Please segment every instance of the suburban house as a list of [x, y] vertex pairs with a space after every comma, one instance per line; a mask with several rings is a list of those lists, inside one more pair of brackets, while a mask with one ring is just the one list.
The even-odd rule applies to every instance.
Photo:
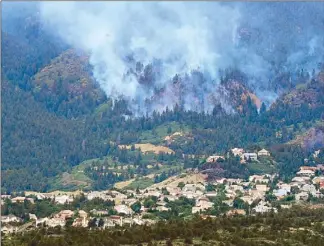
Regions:
[[9, 225], [4, 225], [6, 226], [1, 226], [1, 233], [7, 234], [9, 233], [13, 233], [18, 231], [18, 227]]
[[259, 157], [260, 156], [270, 156], [270, 152], [264, 149], [261, 150], [257, 152], [259, 153], [257, 153]]
[[155, 208], [156, 210], [161, 212], [162, 211], [168, 211], [171, 209], [164, 206], [158, 206]]
[[90, 211], [93, 215], [99, 216], [103, 216], [108, 215], [108, 211], [106, 210], [98, 210], [94, 209]]
[[54, 199], [55, 202], [59, 204], [63, 204], [72, 202], [73, 200], [74, 199], [67, 195], [63, 195], [61, 196], [56, 196]]
[[67, 220], [65, 219], [73, 217], [74, 213], [72, 210], [63, 210], [61, 211], [55, 215], [54, 214], [54, 218], [59, 218], [63, 220]]
[[88, 225], [89, 220], [87, 218], [83, 217], [84, 218], [76, 218], [73, 223], [72, 226], [75, 227], [87, 227]]
[[324, 176], [321, 176], [313, 178], [312, 183], [314, 184], [318, 184], [323, 181], [324, 181]]
[[303, 176], [301, 177], [294, 177], [292, 180], [292, 182], [294, 182], [302, 184], [309, 183], [310, 179], [310, 177]]
[[199, 202], [192, 208], [192, 212], [193, 214], [198, 212], [198, 213], [202, 211], [207, 210], [210, 208], [212, 208], [214, 203], [204, 200], [199, 200]]
[[291, 190], [291, 185], [289, 184], [284, 183], [280, 183], [279, 185], [278, 183], [278, 187], [281, 189], [283, 189], [287, 191], [288, 192], [292, 191]]
[[79, 210], [78, 213], [79, 217], [82, 218], [86, 218], [88, 216], [87, 212], [86, 212], [83, 210]]
[[252, 175], [250, 176], [249, 177], [249, 181], [251, 182], [255, 182], [255, 183], [259, 181], [264, 179], [265, 175]]
[[129, 215], [133, 214], [133, 210], [126, 205], [122, 204], [121, 205], [117, 205], [113, 208], [116, 210], [118, 214], [122, 214]]
[[26, 200], [30, 201], [33, 205], [34, 201], [34, 199], [32, 198], [20, 197], [16, 197], [11, 199], [12, 203], [16, 203], [23, 202]]
[[246, 215], [246, 213], [244, 209], [233, 209], [229, 210], [226, 214], [227, 216], [240, 215]]
[[270, 212], [272, 211], [277, 212], [277, 209], [276, 208], [272, 208], [267, 202], [261, 201], [260, 201], [258, 205], [254, 208], [253, 209], [252, 208], [253, 212], [258, 213], [263, 213]]
[[315, 172], [317, 169], [317, 167], [306, 166], [302, 166], [301, 165], [300, 170], [310, 170]]
[[257, 154], [255, 153], [245, 153], [244, 152], [243, 157], [245, 160], [257, 161]]
[[301, 192], [297, 194], [296, 193], [295, 197], [297, 201], [306, 201], [308, 199], [309, 195], [307, 192]]
[[281, 199], [288, 195], [288, 191], [285, 189], [277, 189], [279, 190], [275, 190], [273, 191], [273, 195], [274, 195], [278, 198], [276, 199]]
[[234, 199], [230, 199], [222, 201], [222, 203], [223, 203], [231, 207], [233, 206]]
[[314, 194], [312, 193], [316, 193], [316, 187], [314, 185], [310, 184], [306, 184], [301, 187], [301, 191], [303, 191], [308, 192]]
[[315, 174], [315, 172], [311, 170], [299, 170], [301, 171], [297, 172], [297, 175], [302, 176], [308, 176], [308, 177], [316, 175]]
[[106, 201], [109, 200], [113, 200], [113, 198], [109, 195], [104, 192], [94, 191], [91, 192], [87, 194], [87, 199], [90, 200], [97, 198], [99, 198]]
[[234, 148], [230, 150], [232, 151], [230, 152], [232, 152], [234, 156], [237, 156], [242, 157], [242, 156], [244, 153], [244, 149], [242, 148]]
[[261, 192], [266, 192], [268, 189], [267, 185], [261, 184], [257, 184], [256, 186], [256, 190], [260, 191]]
[[217, 196], [217, 192], [215, 191], [210, 191], [212, 192], [208, 192], [204, 195], [207, 197], [208, 197], [212, 198]]
[[206, 162], [212, 163], [210, 162], [216, 162], [218, 159], [225, 160], [224, 156], [214, 155], [210, 156], [206, 159]]
[[250, 205], [255, 201], [255, 198], [251, 196], [247, 195], [240, 198], [242, 199], [242, 200]]
[[40, 225], [46, 224], [49, 219], [47, 217], [45, 218], [41, 218], [36, 220], [36, 228], [39, 224]]
[[324, 171], [324, 164], [318, 164], [316, 167], [316, 169], [320, 171]]
[[52, 219], [48, 219], [46, 222], [46, 225], [50, 227], [55, 227], [57, 226], [64, 227], [66, 223], [66, 220], [62, 218], [50, 218]]
[[1, 223], [5, 223], [16, 222], [21, 222], [22, 220], [18, 217], [14, 215], [11, 214], [7, 216], [2, 216], [1, 219]]
[[29, 218], [30, 220], [34, 220], [37, 221], [37, 218], [35, 214], [30, 214], [29, 212]]
[[79, 218], [76, 218], [73, 223], [72, 226], [77, 227], [87, 227], [88, 225], [89, 220], [87, 219], [88, 215], [84, 210], [79, 210], [78, 212]]

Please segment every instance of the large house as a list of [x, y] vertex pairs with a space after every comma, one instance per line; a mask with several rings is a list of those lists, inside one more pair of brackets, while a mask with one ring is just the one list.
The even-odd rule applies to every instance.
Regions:
[[65, 219], [73, 217], [74, 213], [72, 210], [63, 210], [61, 211], [54, 216], [54, 218], [59, 218], [63, 220], [67, 220]]
[[1, 219], [1, 223], [5, 223], [16, 222], [21, 222], [22, 220], [18, 217], [14, 215], [11, 214], [7, 216], [2, 216]]
[[118, 214], [122, 214], [129, 215], [133, 214], [133, 210], [126, 205], [123, 204], [119, 205], [118, 205], [113, 208], [117, 211]]
[[270, 212], [272, 211], [277, 212], [277, 209], [276, 208], [272, 208], [269, 204], [263, 201], [260, 201], [258, 205], [254, 208], [253, 209], [254, 212], [257, 213], [263, 213]]
[[224, 156], [214, 155], [210, 156], [206, 159], [206, 162], [213, 163], [211, 162], [216, 162], [220, 159], [221, 160], [225, 160]]
[[34, 203], [34, 199], [32, 198], [20, 197], [16, 197], [11, 199], [12, 203], [21, 203], [25, 201], [26, 200], [27, 200], [33, 204]]
[[234, 156], [237, 156], [242, 157], [242, 156], [244, 153], [244, 149], [242, 148], [234, 148], [230, 150], [232, 151], [230, 152], [232, 152]]
[[56, 196], [54, 199], [56, 203], [60, 204], [71, 203], [73, 200], [74, 199], [67, 195], [63, 195], [61, 196]]
[[243, 157], [245, 160], [257, 161], [257, 154], [255, 153], [245, 153], [244, 152]]
[[258, 156], [270, 156], [270, 152], [265, 149], [261, 149], [263, 150], [258, 151]]
[[315, 172], [311, 170], [300, 170], [298, 173], [297, 171], [297, 175], [302, 176], [308, 176], [309, 177], [315, 175]]

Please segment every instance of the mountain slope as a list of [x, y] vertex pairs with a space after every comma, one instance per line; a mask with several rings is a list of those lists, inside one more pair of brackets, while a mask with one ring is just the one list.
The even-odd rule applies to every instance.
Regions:
[[32, 90], [36, 100], [39, 101], [44, 102], [47, 108], [59, 115], [63, 115], [69, 118], [90, 113], [100, 104], [106, 99], [105, 94], [91, 76], [91, 68], [88, 62], [89, 57], [83, 54], [79, 54], [74, 50], [67, 50], [51, 61], [50, 64], [41, 69], [38, 73], [34, 75], [31, 81]]
[[[48, 189], [48, 179], [78, 163], [87, 156], [82, 147], [84, 128], [81, 121], [64, 119], [48, 112], [43, 105], [35, 101], [30, 93], [21, 90], [18, 86], [14, 86], [11, 82], [4, 80], [2, 83], [2, 144], [1, 152], [2, 160], [2, 186], [4, 190], [28, 189], [37, 190], [44, 190]], [[99, 155], [92, 151], [94, 155]]]

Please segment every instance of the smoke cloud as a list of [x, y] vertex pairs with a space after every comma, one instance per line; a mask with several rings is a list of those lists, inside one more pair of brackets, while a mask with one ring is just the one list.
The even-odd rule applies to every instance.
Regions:
[[269, 86], [279, 73], [290, 72], [290, 80], [294, 81], [296, 72], [302, 68], [309, 73], [314, 69], [318, 69], [318, 63], [323, 61], [324, 47], [324, 3], [228, 3], [206, 2], [43, 2], [40, 5], [40, 14], [47, 28], [56, 33], [71, 46], [89, 53], [94, 76], [108, 96], [114, 99], [122, 97], [130, 101], [135, 112], [140, 113], [172, 107], [177, 103], [185, 108], [200, 111], [211, 111], [215, 100], [226, 106], [217, 91], [220, 83], [219, 71], [230, 68], [239, 69], [247, 75], [249, 85], [263, 101], [272, 102], [277, 96]]

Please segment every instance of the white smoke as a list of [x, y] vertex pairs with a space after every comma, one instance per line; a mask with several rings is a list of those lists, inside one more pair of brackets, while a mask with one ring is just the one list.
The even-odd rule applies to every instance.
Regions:
[[[239, 68], [250, 76], [250, 82], [264, 100], [273, 100], [277, 95], [264, 92], [264, 88], [258, 89], [258, 85], [267, 83], [272, 75], [270, 60], [278, 59], [277, 63], [284, 67], [303, 59], [306, 52], [312, 57], [318, 50], [318, 46], [323, 46], [323, 34], [319, 33], [317, 38], [313, 34], [315, 29], [307, 32], [304, 52], [300, 47], [301, 40], [295, 34], [287, 35], [287, 31], [296, 27], [295, 23], [285, 26], [286, 29], [279, 30], [282, 24], [288, 21], [279, 10], [278, 16], [271, 11], [280, 6], [256, 4], [245, 5], [233, 3], [201, 2], [66, 2], [42, 2], [40, 10], [41, 15], [46, 25], [56, 32], [70, 45], [89, 53], [94, 76], [108, 96], [114, 99], [122, 96], [134, 102], [135, 107], [143, 108], [146, 102], [154, 96], [157, 90], [163, 89], [151, 106], [151, 109], [163, 109], [167, 106], [171, 107], [176, 103], [182, 103], [186, 109], [202, 110], [209, 111], [213, 107], [207, 99], [209, 95], [215, 96], [215, 89], [219, 83], [218, 70], [230, 67]], [[242, 23], [247, 23], [252, 27], [258, 29], [263, 36], [257, 42], [242, 46], [238, 30]], [[138, 73], [134, 72], [137, 68], [136, 62], [140, 62], [144, 67], [151, 64], [153, 68], [154, 86], [145, 86], [138, 82], [140, 77], [145, 71], [139, 67]], [[180, 86], [172, 84], [172, 78], [177, 74], [182, 82]], [[285, 52], [277, 53], [281, 44], [285, 46]], [[303, 19], [301, 23], [307, 23], [303, 14]], [[205, 76], [197, 76], [197, 71]], [[290, 11], [288, 7], [284, 10]]]
[[[156, 60], [162, 62], [162, 73], [155, 86], [162, 87], [176, 74], [188, 74], [193, 70], [198, 69], [204, 73], [208, 73], [211, 78], [216, 79], [218, 69], [228, 67], [233, 62], [229, 58], [229, 53], [236, 41], [236, 31], [240, 16], [238, 9], [227, 6], [222, 6], [218, 3], [151, 2], [111, 2], [89, 3], [65, 2], [44, 2], [41, 6], [41, 13], [47, 25], [58, 32], [60, 36], [70, 44], [91, 54], [90, 62], [94, 68], [93, 75], [110, 98], [116, 98], [122, 95], [132, 100], [144, 99], [152, 96], [153, 91], [143, 89], [134, 76], [124, 76], [131, 66], [127, 58], [129, 56], [145, 65], [149, 64]], [[164, 101], [169, 101], [166, 97]]]

